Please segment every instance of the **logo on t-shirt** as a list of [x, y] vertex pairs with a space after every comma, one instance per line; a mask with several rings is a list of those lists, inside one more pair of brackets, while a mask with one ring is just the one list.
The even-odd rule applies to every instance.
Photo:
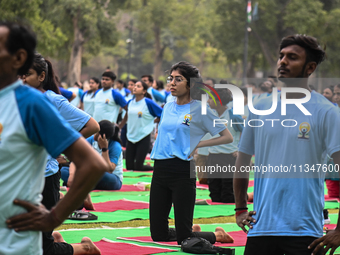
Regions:
[[186, 114], [184, 117], [184, 119], [182, 123], [183, 124], [189, 126], [190, 126], [190, 123], [192, 119], [192, 115], [190, 114]]
[[302, 122], [299, 126], [299, 130], [298, 139], [304, 139], [309, 140], [309, 133], [311, 128], [309, 123], [307, 122]]
[[138, 118], [142, 118], [142, 112], [140, 112], [142, 111], [138, 112]]
[[108, 99], [106, 99], [105, 102], [105, 104], [109, 104], [110, 100]]
[[1, 135], [3, 130], [3, 126], [0, 122], [0, 145], [1, 143]]

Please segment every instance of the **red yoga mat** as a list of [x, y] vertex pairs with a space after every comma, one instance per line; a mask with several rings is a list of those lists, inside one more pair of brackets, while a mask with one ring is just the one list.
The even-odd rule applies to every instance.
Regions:
[[337, 197], [329, 197], [329, 195], [324, 195], [325, 201], [335, 201], [339, 202], [339, 198]]
[[[234, 247], [245, 246], [247, 238], [247, 235], [242, 231], [233, 231], [227, 233], [234, 238], [234, 243], [220, 243], [218, 242], [214, 244], [215, 246], [224, 247]], [[176, 243], [178, 242], [154, 242], [151, 238], [150, 236], [142, 236], [140, 237], [117, 237], [117, 239], [124, 240], [135, 241], [137, 242], [158, 244], [160, 245], [174, 247], [181, 247]]]
[[94, 203], [95, 211], [98, 212], [113, 212], [119, 210], [126, 210], [126, 211], [138, 209], [148, 209], [149, 207], [149, 203], [147, 202], [132, 201], [126, 200], [117, 200], [115, 201], [111, 201], [96, 203]]
[[133, 185], [122, 185], [121, 189], [119, 190], [94, 190], [91, 192], [107, 191], [118, 192], [122, 192], [137, 191], [144, 191], [140, 189], [139, 188]]
[[165, 248], [161, 248], [148, 246], [143, 246], [135, 244], [129, 243], [116, 242], [105, 238], [102, 239], [102, 240], [98, 242], [94, 242], [94, 243], [100, 250], [102, 255], [113, 255], [130, 254], [139, 255], [150, 254], [154, 254], [168, 252], [173, 252], [177, 251], [177, 250]]

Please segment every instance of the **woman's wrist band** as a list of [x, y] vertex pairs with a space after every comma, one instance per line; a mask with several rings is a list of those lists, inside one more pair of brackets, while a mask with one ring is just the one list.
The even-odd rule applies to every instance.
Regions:
[[103, 148], [101, 149], [103, 153], [104, 152], [108, 151], [108, 148]]
[[246, 212], [248, 212], [248, 210], [239, 210], [241, 211], [237, 211], [235, 214], [235, 217], [237, 217], [243, 213]]
[[248, 210], [248, 207], [239, 207], [241, 208], [237, 208], [233, 209], [236, 211], [243, 210]]

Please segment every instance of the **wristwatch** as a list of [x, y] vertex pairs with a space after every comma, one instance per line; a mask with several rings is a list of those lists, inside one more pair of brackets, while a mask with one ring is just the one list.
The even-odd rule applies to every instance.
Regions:
[[103, 148], [101, 149], [103, 153], [104, 152], [105, 152], [109, 149], [107, 148]]

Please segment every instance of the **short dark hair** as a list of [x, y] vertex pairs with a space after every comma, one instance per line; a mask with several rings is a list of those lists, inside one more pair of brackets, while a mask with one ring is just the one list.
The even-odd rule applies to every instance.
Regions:
[[210, 80], [211, 80], [213, 84], [216, 84], [216, 80], [212, 78], [209, 78], [209, 77], [205, 79], [205, 81]]
[[273, 79], [276, 84], [278, 82], [278, 80], [277, 76], [273, 75], [270, 75], [266, 77], [269, 78]]
[[229, 102], [233, 101], [231, 90], [223, 88], [225, 89], [216, 89], [216, 91], [218, 94], [220, 98], [222, 103], [224, 106], [228, 104]]
[[297, 45], [305, 49], [306, 53], [306, 63], [311, 62], [316, 62], [317, 66], [318, 65], [325, 59], [325, 52], [321, 47], [318, 42], [316, 38], [310, 36], [298, 34], [294, 35], [291, 35], [283, 38], [280, 44], [280, 51], [284, 48], [285, 48], [292, 45]]
[[335, 87], [340, 89], [340, 84], [338, 84], [333, 87], [335, 88]]
[[240, 88], [243, 93], [245, 97], [248, 97], [248, 91], [246, 87], [242, 87]]
[[115, 81], [116, 77], [117, 77], [114, 72], [110, 71], [107, 71], [103, 73], [102, 76], [103, 77], [108, 77], [113, 81]]
[[153, 76], [149, 75], [142, 75], [141, 78], [143, 78], [147, 77], [149, 81], [149, 82], [153, 82], [154, 81]]
[[133, 82], [134, 84], [139, 80], [135, 79], [130, 79], [129, 81]]
[[158, 80], [157, 82], [156, 80], [157, 89], [164, 89], [164, 83], [162, 81]]
[[102, 137], [105, 134], [106, 139], [119, 142], [121, 145], [122, 143], [119, 137], [119, 127], [113, 123], [107, 120], [103, 120], [98, 123], [100, 127], [100, 129], [99, 133]]
[[0, 21], [0, 26], [4, 26], [8, 28], [9, 32], [7, 40], [5, 46], [9, 53], [13, 55], [20, 49], [24, 49], [27, 53], [27, 57], [26, 61], [22, 67], [18, 70], [17, 74], [21, 76], [27, 73], [33, 62], [34, 54], [37, 42], [35, 33], [27, 26], [20, 23], [11, 22], [5, 21]]

